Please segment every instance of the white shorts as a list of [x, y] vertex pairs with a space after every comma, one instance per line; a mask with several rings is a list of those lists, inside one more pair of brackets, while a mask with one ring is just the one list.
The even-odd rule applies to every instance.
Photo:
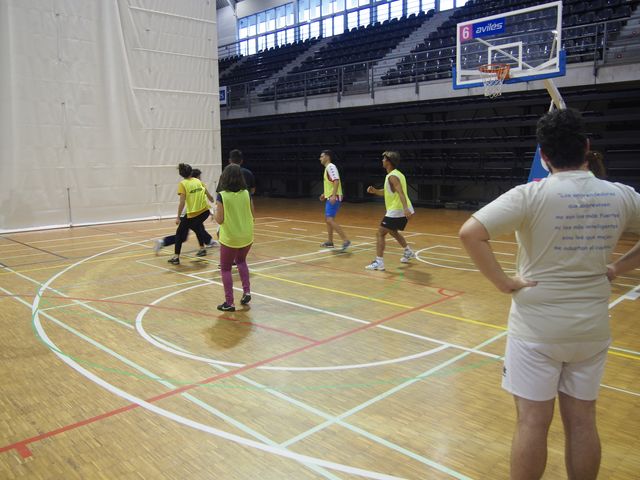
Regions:
[[600, 383], [603, 373], [610, 340], [602, 341], [549, 344], [535, 343], [508, 337], [504, 362], [502, 388], [515, 395], [532, 401], [546, 401], [555, 398], [558, 391], [580, 400], [591, 401], [597, 398]]

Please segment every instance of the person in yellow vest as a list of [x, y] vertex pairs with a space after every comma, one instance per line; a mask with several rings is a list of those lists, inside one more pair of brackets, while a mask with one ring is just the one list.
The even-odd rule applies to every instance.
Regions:
[[404, 230], [410, 217], [415, 213], [411, 202], [407, 194], [407, 186], [405, 177], [397, 168], [400, 162], [399, 152], [387, 151], [382, 154], [382, 166], [387, 172], [383, 189], [378, 189], [372, 186], [367, 187], [367, 192], [379, 196], [384, 196], [385, 201], [386, 213], [377, 231], [376, 258], [372, 263], [365, 267], [368, 270], [385, 270], [383, 255], [385, 247], [385, 237], [389, 232], [405, 250], [400, 260], [403, 263], [408, 263], [410, 259], [415, 258], [415, 254], [399, 231]]
[[217, 310], [235, 312], [233, 281], [231, 271], [232, 265], [235, 261], [242, 284], [243, 292], [240, 304], [247, 305], [251, 300], [249, 271], [246, 258], [254, 239], [254, 212], [252, 200], [240, 166], [236, 164], [229, 164], [223, 171], [219, 181], [215, 219], [220, 226], [219, 236], [220, 250], [220, 267], [225, 296], [225, 301], [217, 306]]
[[327, 227], [328, 236], [328, 240], [320, 245], [329, 249], [334, 247], [333, 238], [334, 231], [337, 232], [343, 241], [341, 250], [344, 251], [351, 245], [351, 241], [348, 239], [340, 225], [334, 220], [343, 200], [342, 184], [337, 167], [333, 162], [335, 159], [335, 155], [330, 149], [322, 151], [319, 159], [321, 164], [325, 167], [323, 177], [323, 193], [319, 196], [320, 201], [325, 201], [325, 219]]
[[[178, 226], [176, 231], [174, 251], [174, 256], [167, 261], [170, 263], [176, 265], [180, 264], [180, 256], [182, 244], [187, 235], [189, 229], [193, 230], [197, 237], [200, 248], [196, 255], [199, 256], [205, 256], [207, 252], [205, 247], [207, 242], [207, 234], [204, 227], [204, 222], [210, 215], [208, 199], [213, 202], [213, 198], [208, 191], [203, 183], [197, 178], [193, 177], [193, 170], [191, 166], [187, 164], [181, 163], [178, 167], [178, 173], [184, 178], [178, 185], [178, 194], [180, 198], [179, 202], [178, 211], [175, 222]], [[182, 211], [186, 211], [186, 219], [181, 221]]]

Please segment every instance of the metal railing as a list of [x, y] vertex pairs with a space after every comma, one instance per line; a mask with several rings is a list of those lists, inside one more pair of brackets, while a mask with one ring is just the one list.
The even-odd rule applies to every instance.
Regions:
[[[280, 101], [295, 98], [301, 99], [306, 106], [310, 97], [321, 95], [334, 95], [339, 103], [344, 96], [368, 94], [373, 98], [379, 89], [401, 84], [413, 84], [417, 95], [422, 85], [437, 79], [450, 78], [452, 68], [455, 63], [455, 45], [446, 45], [438, 48], [402, 55], [387, 56], [372, 60], [337, 65], [284, 75], [271, 86], [265, 86], [265, 80], [253, 81], [226, 85], [228, 94], [226, 109], [246, 108], [249, 112], [254, 105], [272, 102], [277, 110]], [[568, 64], [592, 62], [595, 76], [604, 64], [627, 63], [629, 59], [640, 62], [640, 41], [630, 42], [626, 47], [628, 54], [620, 58], [606, 54], [615, 46], [624, 22], [637, 21], [640, 29], [640, 15], [634, 15], [630, 17], [564, 28], [562, 41]]]

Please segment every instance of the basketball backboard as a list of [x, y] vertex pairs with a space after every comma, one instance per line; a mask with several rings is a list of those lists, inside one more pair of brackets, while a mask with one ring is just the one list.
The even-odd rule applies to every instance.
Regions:
[[466, 21], [457, 24], [457, 56], [453, 74], [453, 89], [459, 89], [483, 86], [481, 67], [487, 64], [505, 64], [510, 66], [509, 76], [504, 83], [512, 83], [530, 81], [565, 75], [565, 63], [564, 52], [560, 50], [562, 26], [562, 1], [553, 2]]

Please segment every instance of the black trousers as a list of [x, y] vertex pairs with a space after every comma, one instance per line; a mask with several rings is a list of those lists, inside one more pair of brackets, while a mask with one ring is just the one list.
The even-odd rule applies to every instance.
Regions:
[[209, 216], [210, 214], [208, 209], [197, 216], [192, 218], [186, 218], [180, 222], [177, 228], [175, 236], [175, 241], [174, 254], [179, 255], [181, 251], [181, 247], [183, 242], [187, 237], [189, 229], [193, 230], [197, 237], [199, 245], [203, 245], [206, 244], [207, 234], [203, 224]]
[[[167, 236], [162, 239], [164, 247], [169, 246], [176, 244], [176, 234]], [[205, 228], [205, 244], [206, 245], [210, 244], [213, 238]], [[181, 238], [182, 243], [186, 242], [188, 236], [189, 230], [185, 229], [183, 234]], [[187, 217], [183, 215], [180, 220], [182, 224], [182, 222], [186, 221]], [[203, 223], [203, 229], [205, 227]]]

